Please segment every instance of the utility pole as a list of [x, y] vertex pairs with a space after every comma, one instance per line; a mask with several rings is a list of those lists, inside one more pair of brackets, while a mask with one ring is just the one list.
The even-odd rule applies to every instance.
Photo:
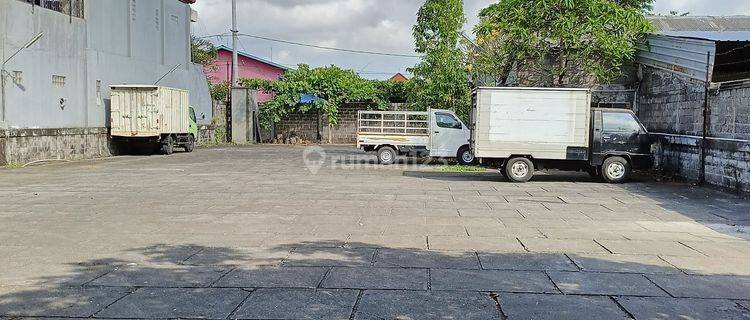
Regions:
[[236, 7], [236, 0], [232, 0], [232, 26], [231, 30], [232, 36], [232, 55], [231, 76], [230, 93], [229, 91], [230, 102], [226, 107], [226, 120], [227, 143], [232, 141], [233, 114], [232, 109], [232, 104], [234, 104], [235, 98], [233, 92], [234, 92], [233, 88], [239, 85], [238, 80], [238, 74], [239, 70], [238, 65], [238, 51], [237, 53], [238, 37]]
[[238, 79], [238, 71], [239, 73], [238, 64], [238, 54], [237, 50], [238, 40], [237, 19], [236, 10], [236, 0], [232, 0], [232, 51], [233, 49], [232, 58], [232, 87], [239, 86]]

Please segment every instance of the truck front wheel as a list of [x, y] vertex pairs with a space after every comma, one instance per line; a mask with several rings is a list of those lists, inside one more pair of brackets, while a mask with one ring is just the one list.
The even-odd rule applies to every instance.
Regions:
[[510, 181], [515, 182], [526, 182], [530, 180], [533, 176], [534, 170], [534, 165], [532, 161], [526, 158], [520, 157], [515, 158], [511, 158], [505, 165], [505, 170], [506, 176]]
[[474, 155], [470, 147], [468, 146], [462, 146], [458, 151], [457, 156], [458, 162], [462, 165], [472, 165], [475, 161], [476, 160]]
[[606, 159], [603, 163], [601, 168], [601, 172], [602, 176], [606, 182], [613, 183], [621, 183], [625, 181], [628, 177], [630, 173], [631, 169], [629, 162], [625, 158], [617, 156], [613, 156]]
[[385, 165], [390, 165], [394, 163], [397, 155], [394, 149], [390, 147], [383, 147], [379, 149], [377, 153], [378, 163]]

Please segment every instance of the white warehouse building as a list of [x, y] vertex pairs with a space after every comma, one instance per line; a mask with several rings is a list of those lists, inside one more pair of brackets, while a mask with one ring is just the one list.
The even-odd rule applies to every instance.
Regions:
[[[107, 136], [110, 85], [125, 84], [152, 84], [167, 73], [159, 85], [189, 90], [191, 103], [201, 124], [209, 124], [212, 117], [212, 103], [207, 82], [201, 66], [191, 62], [190, 36], [191, 20], [197, 16], [185, 0], [0, 0], [0, 50], [3, 62], [10, 58], [3, 66], [3, 91], [0, 104], [0, 165], [44, 159], [77, 159], [103, 156], [109, 154]], [[18, 52], [28, 41], [42, 32], [42, 37], [31, 46]]]

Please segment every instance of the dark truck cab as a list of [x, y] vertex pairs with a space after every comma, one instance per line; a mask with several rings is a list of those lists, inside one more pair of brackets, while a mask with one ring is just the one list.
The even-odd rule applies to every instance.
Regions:
[[[590, 140], [590, 153], [588, 157], [592, 175], [600, 176], [610, 182], [620, 182], [624, 180], [632, 169], [649, 169], [653, 164], [653, 159], [651, 147], [654, 142], [648, 132], [633, 112], [626, 109], [592, 108]], [[628, 162], [622, 162], [622, 158]]]

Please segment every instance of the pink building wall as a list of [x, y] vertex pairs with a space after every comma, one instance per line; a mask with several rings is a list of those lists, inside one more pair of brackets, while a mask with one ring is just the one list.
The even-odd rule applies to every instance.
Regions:
[[[277, 80], [284, 74], [284, 69], [240, 54], [238, 57], [239, 73], [239, 78], [249, 78], [256, 79]], [[232, 55], [231, 51], [219, 48], [217, 58], [212, 65], [204, 66], [204, 71], [212, 84], [217, 84], [231, 81], [231, 67]], [[258, 92], [258, 103], [266, 102], [274, 97], [273, 93]]]

